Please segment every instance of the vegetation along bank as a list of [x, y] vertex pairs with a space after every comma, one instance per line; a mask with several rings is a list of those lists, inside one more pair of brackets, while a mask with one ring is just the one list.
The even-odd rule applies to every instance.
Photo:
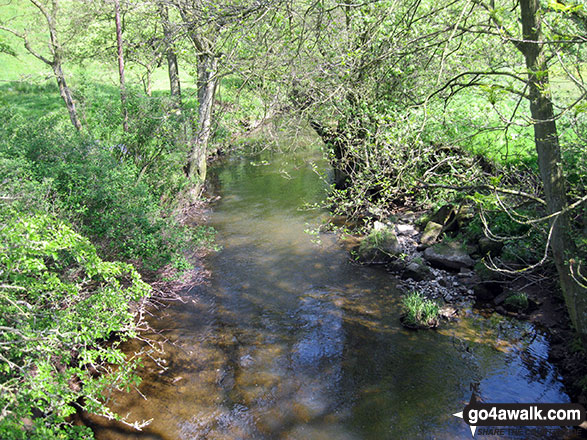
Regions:
[[[117, 348], [124, 339], [140, 337], [148, 297], [165, 295], [197, 272], [197, 250], [212, 246], [213, 231], [197, 222], [210, 159], [241, 149], [266, 126], [308, 125], [322, 141], [323, 152], [332, 169], [326, 205], [343, 231], [353, 258], [366, 263], [383, 263], [405, 280], [406, 304], [423, 304], [425, 325], [438, 326], [434, 304], [417, 302], [426, 298], [453, 304], [465, 300], [531, 319], [552, 330], [552, 357], [561, 364], [572, 398], [585, 403], [587, 323], [587, 203], [586, 4], [582, 1], [434, 1], [312, 2], [292, 0], [234, 1], [10, 0], [0, 5], [0, 438], [92, 438], [91, 429], [71, 424], [71, 414], [81, 410], [116, 418], [102, 397], [104, 389], [135, 387], [141, 379], [133, 373], [141, 357], [129, 358]], [[449, 317], [458, 312], [455, 307], [438, 311]]]

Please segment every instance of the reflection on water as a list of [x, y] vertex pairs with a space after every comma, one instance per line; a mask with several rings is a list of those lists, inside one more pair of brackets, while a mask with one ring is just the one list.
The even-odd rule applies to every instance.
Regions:
[[[470, 396], [470, 383], [480, 383], [481, 399], [490, 402], [568, 402], [554, 369], [547, 361], [547, 341], [529, 325], [497, 317], [486, 319], [471, 312], [459, 323], [450, 324], [438, 331], [408, 331], [399, 326], [399, 295], [393, 278], [382, 269], [352, 265], [331, 235], [322, 235], [319, 245], [304, 230], [319, 223], [321, 212], [299, 210], [303, 204], [321, 199], [324, 185], [308, 163], [318, 155], [309, 151], [288, 155], [235, 159], [219, 167], [213, 173], [220, 198], [211, 220], [223, 249], [206, 261], [213, 274], [208, 286], [197, 286], [186, 293], [187, 302], [170, 305], [152, 324], [161, 334], [151, 336], [163, 342], [166, 352], [161, 361], [145, 358], [140, 392], [114, 394], [112, 408], [130, 421], [153, 419], [152, 424], [139, 433], [123, 425], [92, 418], [92, 424], [99, 439], [440, 439], [471, 438], [467, 425], [450, 414], [461, 411]], [[135, 341], [125, 348], [130, 352], [137, 348]], [[562, 438], [560, 430], [551, 438]]]

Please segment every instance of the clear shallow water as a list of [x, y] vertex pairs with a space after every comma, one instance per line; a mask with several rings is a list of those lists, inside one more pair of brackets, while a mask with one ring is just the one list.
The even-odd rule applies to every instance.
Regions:
[[[175, 303], [159, 312], [151, 323], [161, 334], [152, 336], [165, 346], [164, 368], [147, 358], [144, 362], [140, 392], [113, 394], [112, 408], [130, 421], [153, 420], [140, 434], [121, 424], [94, 419], [90, 422], [100, 439], [471, 439], [469, 426], [451, 414], [461, 411], [470, 397], [470, 383], [478, 383], [482, 400], [489, 402], [568, 402], [554, 368], [547, 362], [548, 346], [546, 338], [529, 325], [498, 317], [484, 318], [470, 311], [460, 322], [446, 325], [438, 331], [407, 331], [399, 323], [399, 294], [392, 276], [380, 268], [362, 267], [350, 263], [332, 235], [320, 234], [320, 245], [305, 230], [321, 223], [324, 212], [299, 210], [304, 204], [322, 199], [324, 185], [310, 165], [320, 154], [309, 151], [230, 160], [213, 171], [213, 181], [220, 198], [209, 221], [218, 231], [217, 241], [223, 249], [207, 258], [206, 265], [213, 274], [208, 286], [196, 286], [185, 293], [186, 303]], [[529, 430], [522, 438], [548, 438], [545, 434]], [[549, 438], [563, 438], [563, 431], [551, 432]], [[125, 348], [130, 353], [137, 348], [135, 341]]]

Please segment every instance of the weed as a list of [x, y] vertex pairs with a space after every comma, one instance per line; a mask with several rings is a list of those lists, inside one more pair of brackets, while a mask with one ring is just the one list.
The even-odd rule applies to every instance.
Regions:
[[405, 296], [402, 300], [402, 304], [404, 308], [404, 313], [402, 317], [402, 323], [406, 326], [412, 328], [421, 328], [419, 327], [430, 328], [437, 327], [439, 323], [439, 307], [437, 303], [424, 297], [421, 293], [415, 291]]

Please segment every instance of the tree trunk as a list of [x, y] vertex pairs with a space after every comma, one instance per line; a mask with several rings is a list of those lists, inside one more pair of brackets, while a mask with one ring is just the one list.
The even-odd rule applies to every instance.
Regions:
[[52, 68], [60, 91], [60, 95], [65, 103], [72, 123], [77, 130], [80, 131], [82, 127], [81, 123], [78, 117], [77, 112], [73, 98], [70, 90], [66, 82], [66, 80], [62, 70], [61, 63], [58, 59], [52, 64]]
[[199, 104], [197, 130], [195, 135], [190, 142], [191, 146], [186, 169], [187, 176], [191, 179], [197, 179], [197, 184], [202, 185], [206, 177], [207, 153], [207, 147], [211, 132], [212, 112], [214, 99], [217, 83], [218, 60], [213, 54], [207, 53], [198, 55], [198, 102]]
[[[561, 154], [552, 101], [550, 93], [547, 62], [540, 43], [541, 33], [540, 7], [539, 0], [520, 0], [523, 36], [523, 42], [518, 45], [525, 58], [529, 81], [530, 109], [533, 122], [536, 149], [538, 157], [538, 163], [549, 214], [558, 212], [567, 208], [566, 187], [563, 172]], [[564, 213], [550, 220], [552, 235], [550, 244], [561, 287], [571, 320], [578, 333], [587, 341], [587, 292], [572, 278], [569, 260], [575, 256], [575, 245], [570, 234], [571, 228], [568, 215]]]
[[120, 88], [121, 108], [123, 119], [123, 127], [124, 131], [128, 131], [128, 114], [127, 110], [125, 80], [124, 57], [123, 52], [122, 29], [120, 13], [120, 7], [119, 0], [114, 0], [115, 8], [115, 12], [116, 34], [117, 42], [118, 62], [120, 82]]
[[23, 40], [24, 46], [27, 51], [44, 63], [52, 68], [56, 80], [59, 88], [60, 94], [66, 106], [72, 123], [79, 132], [82, 126], [77, 114], [75, 103], [71, 92], [67, 84], [62, 68], [63, 51], [59, 42], [57, 31], [57, 17], [59, 8], [59, 4], [58, 0], [51, 1], [51, 10], [46, 9], [45, 5], [37, 0], [29, 0], [41, 13], [44, 17], [46, 21], [49, 34], [49, 47], [52, 57], [48, 58], [44, 56], [33, 48], [30, 43], [27, 35], [8, 28], [4, 28], [14, 35]]
[[152, 96], [152, 72], [149, 67], [148, 69], [147, 67], [144, 77], [143, 75], [143, 82], [145, 94], [150, 97]]
[[166, 47], [166, 54], [168, 65], [168, 73], [170, 85], [170, 94], [174, 99], [177, 106], [181, 109], [181, 92], [177, 56], [173, 42], [173, 32], [169, 20], [168, 7], [165, 3], [160, 6], [160, 13], [163, 23], [163, 30]]

